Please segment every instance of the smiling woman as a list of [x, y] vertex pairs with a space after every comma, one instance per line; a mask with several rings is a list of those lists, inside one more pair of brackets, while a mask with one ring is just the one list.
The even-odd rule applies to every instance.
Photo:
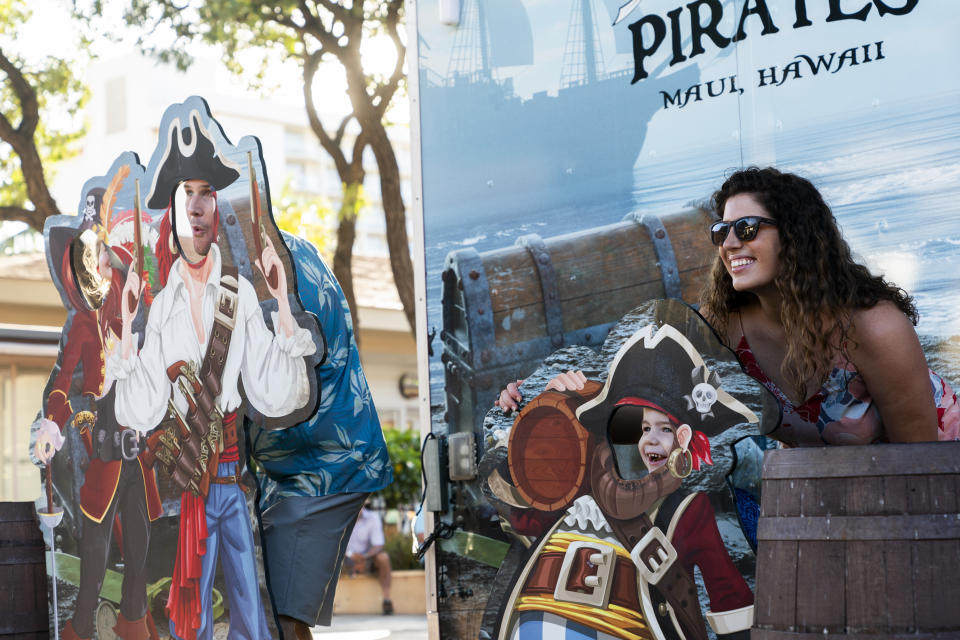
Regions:
[[783, 405], [783, 423], [771, 436], [790, 446], [807, 446], [957, 439], [960, 434], [960, 406], [950, 384], [928, 369], [914, 326], [919, 318], [912, 299], [906, 292], [855, 262], [830, 210], [815, 187], [804, 178], [770, 168], [750, 168], [732, 174], [713, 196], [714, 210], [721, 218], [710, 226], [711, 240], [719, 248], [711, 278], [703, 294], [701, 311], [736, 352], [747, 372], [774, 393]]

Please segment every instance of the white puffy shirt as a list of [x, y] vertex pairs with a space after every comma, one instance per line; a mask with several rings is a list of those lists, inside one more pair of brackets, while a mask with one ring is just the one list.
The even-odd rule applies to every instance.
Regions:
[[[269, 417], [284, 416], [303, 406], [309, 397], [309, 380], [303, 356], [312, 354], [316, 348], [309, 330], [297, 327], [292, 336], [274, 335], [266, 325], [252, 283], [238, 275], [239, 287], [235, 324], [222, 378], [222, 391], [216, 403], [224, 414], [237, 409], [242, 401], [237, 381], [242, 377], [246, 397], [257, 410]], [[180, 360], [195, 363], [199, 369], [208, 344], [198, 342], [191, 315], [189, 293], [180, 271], [181, 258], [172, 265], [167, 285], [155, 298], [149, 312], [143, 346], [139, 353], [123, 360], [121, 348], [116, 349], [106, 363], [107, 376], [116, 378], [115, 412], [118, 422], [142, 432], [152, 430], [164, 419], [173, 386], [166, 374], [167, 367]], [[210, 338], [221, 273], [221, 256], [215, 243], [207, 257], [214, 261], [203, 291], [202, 318], [205, 340]], [[177, 388], [174, 393], [174, 402], [185, 416], [189, 405]], [[277, 312], [273, 313], [273, 324], [278, 327]]]

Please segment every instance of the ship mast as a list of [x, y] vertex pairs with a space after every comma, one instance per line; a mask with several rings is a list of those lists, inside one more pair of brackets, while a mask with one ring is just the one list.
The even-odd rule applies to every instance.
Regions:
[[490, 63], [490, 50], [488, 29], [482, 0], [466, 0], [463, 7], [464, 20], [462, 25], [456, 32], [453, 48], [446, 78], [454, 81], [459, 77], [472, 82], [493, 80], [492, 67]]
[[560, 84], [561, 89], [573, 86], [593, 83], [605, 75], [602, 51], [600, 45], [599, 30], [594, 15], [592, 4], [593, 0], [573, 0], [564, 53]]

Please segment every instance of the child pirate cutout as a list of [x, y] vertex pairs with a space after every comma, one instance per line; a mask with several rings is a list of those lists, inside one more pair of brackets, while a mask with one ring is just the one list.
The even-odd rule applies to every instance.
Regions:
[[[59, 432], [69, 420], [83, 428], [87, 455], [110, 468], [109, 480], [90, 482], [101, 475], [99, 462], [91, 462], [80, 492], [84, 531], [95, 531], [99, 563], [87, 562], [81, 549], [81, 584], [88, 573], [96, 587], [85, 601], [82, 583], [73, 623], [64, 630], [68, 638], [92, 637], [87, 609], [95, 606], [110, 544], [110, 526], [117, 512], [124, 531], [123, 596], [115, 632], [122, 638], [141, 640], [156, 635], [143, 591], [147, 580], [171, 586], [162, 593], [171, 635], [180, 638], [213, 638], [214, 584], [218, 560], [224, 575], [230, 638], [269, 638], [247, 501], [241, 482], [244, 412], [268, 429], [293, 425], [312, 413], [317, 403], [317, 380], [312, 371], [325, 354], [325, 343], [314, 316], [302, 310], [286, 266], [275, 247], [286, 250], [275, 227], [261, 219], [261, 193], [268, 193], [258, 140], [248, 137], [232, 146], [202, 99], [195, 97], [167, 109], [161, 122], [159, 143], [145, 171], [130, 152], [120, 156], [111, 170], [112, 183], [103, 190], [105, 177], [87, 182], [76, 223], [64, 216], [46, 226], [75, 229], [67, 250], [54, 243], [55, 233], [48, 233], [50, 264], [87, 267], [59, 280], [72, 319], [62, 347], [60, 373], [54, 377], [44, 413], [54, 417], [55, 430], [41, 424], [35, 452], [42, 463], [64, 444]], [[112, 231], [105, 241], [90, 238], [98, 222], [86, 213], [100, 198], [102, 220], [109, 215], [131, 228], [125, 260]], [[83, 391], [103, 400], [89, 411], [74, 413], [71, 372], [82, 361]], [[160, 498], [164, 514], [179, 514], [176, 540], [151, 540], [149, 523], [160, 515]], [[96, 298], [104, 301], [96, 342], [73, 333], [92, 326], [88, 308]], [[163, 573], [153, 576], [143, 567], [148, 544], [152, 566], [159, 553], [166, 556]], [[161, 495], [157, 497], [156, 471], [162, 472]], [[128, 582], [135, 585], [136, 597], [128, 596]], [[254, 282], [269, 300], [261, 303]]]
[[[511, 431], [507, 456], [513, 487], [496, 470], [487, 481], [497, 498], [513, 506], [516, 516], [524, 506], [559, 518], [534, 542], [524, 567], [514, 576], [512, 589], [502, 612], [498, 638], [502, 640], [549, 637], [564, 630], [592, 639], [707, 639], [707, 623], [720, 638], [747, 638], [752, 621], [753, 594], [731, 559], [718, 530], [713, 507], [706, 494], [681, 488], [682, 479], [713, 463], [709, 439], [737, 425], [759, 423], [758, 417], [739, 399], [730, 394], [683, 331], [706, 326], [695, 312], [673, 300], [659, 304], [681, 306], [686, 313], [674, 314], [674, 324], [648, 325], [629, 338], [614, 356], [605, 384], [588, 380], [581, 392], [546, 391], [532, 400], [518, 416]], [[637, 479], [624, 480], [613, 445], [635, 446], [647, 474]], [[694, 566], [699, 569], [710, 601], [705, 616], [702, 612], [694, 579]], [[512, 517], [517, 531], [537, 517]]]

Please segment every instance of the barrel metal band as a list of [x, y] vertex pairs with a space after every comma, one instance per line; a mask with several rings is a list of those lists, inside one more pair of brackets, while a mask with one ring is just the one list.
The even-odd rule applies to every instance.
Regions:
[[453, 266], [462, 285], [463, 298], [466, 314], [467, 329], [471, 352], [467, 359], [473, 368], [483, 368], [488, 366], [492, 358], [495, 347], [493, 312], [488, 280], [481, 256], [474, 248], [468, 247], [451, 254], [447, 259], [448, 268]]
[[642, 214], [634, 212], [626, 215], [624, 220], [630, 220], [645, 227], [648, 231], [657, 257], [657, 261], [660, 269], [665, 298], [682, 298], [682, 289], [676, 257], [667, 230], [658, 216], [651, 214]]
[[537, 271], [539, 277], [546, 321], [547, 333], [554, 348], [559, 348], [563, 343], [563, 312], [560, 305], [558, 280], [548, 248], [542, 238], [537, 234], [529, 234], [519, 237], [516, 243], [525, 247], [530, 254]]

